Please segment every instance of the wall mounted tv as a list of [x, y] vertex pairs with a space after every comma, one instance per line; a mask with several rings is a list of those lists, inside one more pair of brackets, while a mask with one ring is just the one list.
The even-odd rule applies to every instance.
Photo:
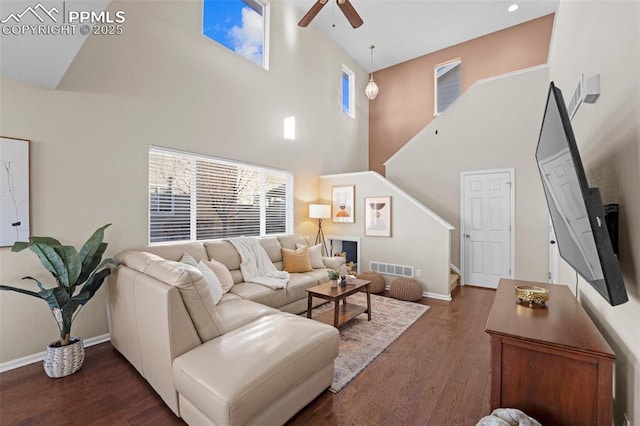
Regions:
[[606, 223], [605, 212], [598, 188], [589, 188], [572, 128], [561, 91], [551, 82], [549, 89], [546, 107], [536, 151], [536, 158], [561, 257], [566, 261], [604, 298], [613, 306], [625, 303], [628, 299], [617, 256], [614, 252]]

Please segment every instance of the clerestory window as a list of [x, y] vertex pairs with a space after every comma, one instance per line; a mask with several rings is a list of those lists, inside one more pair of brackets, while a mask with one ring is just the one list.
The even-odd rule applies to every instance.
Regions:
[[203, 0], [203, 16], [202, 31], [204, 35], [240, 55], [268, 70], [268, 51], [269, 5], [258, 0]]

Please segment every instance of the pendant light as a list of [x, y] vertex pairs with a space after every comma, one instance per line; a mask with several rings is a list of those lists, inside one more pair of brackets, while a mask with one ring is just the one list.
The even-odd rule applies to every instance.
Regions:
[[372, 45], [369, 47], [371, 51], [371, 66], [370, 79], [365, 89], [365, 94], [369, 100], [373, 100], [378, 96], [379, 89], [373, 78], [373, 50], [376, 46]]

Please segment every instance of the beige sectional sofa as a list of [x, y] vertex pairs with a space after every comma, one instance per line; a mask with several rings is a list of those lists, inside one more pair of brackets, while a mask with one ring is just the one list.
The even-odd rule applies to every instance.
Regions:
[[[160, 245], [122, 252], [117, 257], [121, 264], [110, 276], [107, 283], [109, 324], [112, 344], [141, 374], [174, 412], [189, 424], [199, 425], [282, 424], [329, 386], [333, 380], [334, 360], [338, 354], [339, 333], [332, 327], [294, 314], [306, 311], [306, 288], [327, 280], [326, 268], [320, 268], [304, 273], [292, 273], [287, 288], [275, 290], [259, 284], [244, 282], [240, 268], [240, 257], [234, 246], [226, 240], [213, 242]], [[224, 264], [230, 271], [234, 281], [233, 287], [216, 305], [201, 272], [178, 261], [186, 252], [198, 261], [214, 259]], [[283, 269], [281, 248], [295, 248], [297, 243], [307, 243], [299, 236], [284, 236], [277, 238], [260, 238], [260, 243], [278, 270]], [[342, 259], [322, 258], [332, 268], [339, 267]]]

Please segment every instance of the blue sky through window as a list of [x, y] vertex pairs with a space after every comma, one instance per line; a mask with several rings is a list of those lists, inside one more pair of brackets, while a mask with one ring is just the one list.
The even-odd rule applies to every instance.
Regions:
[[264, 34], [263, 6], [255, 0], [203, 0], [203, 34], [233, 51], [263, 67]]
[[349, 74], [344, 71], [342, 73], [342, 113], [349, 115], [350, 113], [350, 95]]

